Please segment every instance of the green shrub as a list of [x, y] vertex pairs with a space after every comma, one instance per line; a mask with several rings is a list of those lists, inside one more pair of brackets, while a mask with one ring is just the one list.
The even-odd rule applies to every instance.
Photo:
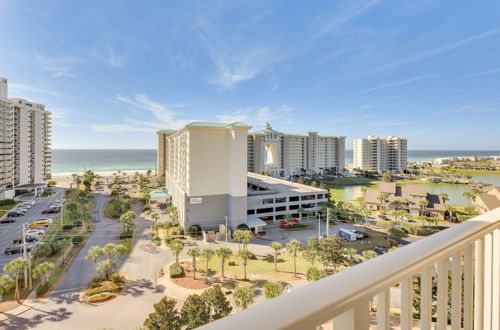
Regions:
[[440, 229], [438, 228], [431, 228], [429, 227], [425, 228], [424, 227], [417, 229], [417, 230], [416, 234], [419, 236], [429, 236], [436, 233], [440, 231]]
[[146, 213], [146, 211], [150, 211], [151, 209], [152, 208], [148, 205], [144, 205], [143, 209]]
[[13, 199], [3, 199], [5, 200], [0, 200], [0, 206], [5, 206], [12, 205], [16, 204], [16, 201]]
[[84, 291], [85, 295], [90, 296], [100, 293], [108, 291], [113, 291], [121, 287], [118, 284], [114, 283], [112, 283], [112, 284], [100, 286], [94, 288], [88, 289]]
[[125, 280], [123, 276], [118, 273], [112, 273], [110, 277], [111, 281], [115, 284], [121, 284], [125, 282]]
[[395, 227], [391, 227], [388, 232], [389, 232], [389, 234], [397, 238], [403, 238], [408, 236], [408, 234], [404, 231]]
[[153, 243], [157, 246], [160, 246], [161, 244], [161, 239], [157, 236], [156, 235], [153, 239]]
[[67, 224], [63, 225], [62, 229], [65, 230], [70, 230], [74, 228], [74, 225], [72, 224]]
[[129, 200], [127, 199], [113, 199], [108, 202], [108, 203], [104, 211], [104, 214], [108, 217], [114, 218], [118, 218], [123, 214], [130, 210], [131, 208], [131, 204]]
[[50, 285], [49, 281], [38, 286], [36, 290], [36, 295], [39, 296], [44, 295], [42, 294], [46, 293], [50, 286]]
[[82, 243], [84, 239], [85, 238], [81, 235], [76, 235], [78, 236], [74, 236], [72, 239], [73, 244], [77, 245], [78, 244]]
[[177, 230], [178, 230], [178, 234], [183, 235], [184, 233], [184, 228], [181, 226], [179, 226]]
[[241, 223], [243, 224], [239, 224], [237, 227], [237, 229], [246, 230], [250, 230], [250, 229], [247, 224]]
[[78, 220], [74, 222], [74, 226], [77, 227], [82, 226], [83, 222], [82, 224], [82, 221]]
[[303, 228], [307, 227], [307, 225], [300, 223], [296, 224], [294, 224], [288, 225], [289, 226], [285, 229]]
[[368, 238], [369, 236], [370, 235], [366, 232], [361, 232], [363, 236], [363, 238]]
[[169, 269], [171, 278], [176, 278], [184, 276], [184, 271], [182, 267], [177, 263], [174, 263], [170, 265]]
[[192, 225], [189, 229], [189, 235], [193, 236], [191, 237], [200, 236], [202, 233], [202, 229], [200, 225], [196, 224], [194, 225]]
[[131, 239], [133, 236], [133, 232], [132, 230], [128, 232], [126, 231], [122, 231], [120, 235], [120, 238], [121, 240], [126, 239]]

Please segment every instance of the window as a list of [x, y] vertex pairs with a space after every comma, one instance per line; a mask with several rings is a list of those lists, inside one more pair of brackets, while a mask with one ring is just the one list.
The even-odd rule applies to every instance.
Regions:
[[255, 210], [251, 209], [253, 210], [247, 210], [247, 215], [250, 215], [255, 214]]
[[319, 199], [323, 199], [323, 194], [318, 194], [317, 197]]
[[299, 197], [300, 196], [291, 196], [290, 198], [289, 196], [289, 201], [291, 202], [295, 202], [300, 200]]
[[278, 197], [280, 198], [276, 198], [275, 201], [277, 203], [286, 203], [286, 197]]
[[276, 207], [275, 210], [277, 212], [287, 211], [286, 210], [286, 206], [278, 206], [280, 207]]
[[301, 206], [299, 205], [290, 205], [289, 208], [291, 210], [295, 210], [299, 208]]
[[309, 208], [313, 208], [314, 206], [314, 204], [302, 204], [301, 207], [305, 209]]
[[257, 209], [256, 212], [258, 214], [267, 213], [271, 213], [273, 212], [273, 208], [265, 208], [261, 209]]
[[262, 204], [273, 204], [274, 202], [272, 198], [268, 198], [270, 199], [264, 199], [262, 200]]
[[301, 195], [301, 200], [313, 200], [315, 199], [315, 195], [303, 195], [302, 197]]

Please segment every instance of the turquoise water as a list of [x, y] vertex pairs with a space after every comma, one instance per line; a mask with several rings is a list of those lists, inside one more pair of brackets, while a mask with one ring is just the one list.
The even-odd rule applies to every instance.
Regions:
[[113, 150], [69, 149], [54, 149], [52, 152], [52, 174], [56, 176], [59, 175], [66, 175], [74, 173], [82, 173], [86, 170], [90, 169], [96, 172], [113, 172], [119, 170], [125, 172], [145, 171], [149, 169], [154, 170], [156, 167], [156, 150], [139, 149]]
[[[448, 194], [449, 198], [448, 204], [459, 205], [467, 205], [467, 200], [463, 197], [463, 193], [470, 190], [468, 185], [454, 184], [426, 184], [428, 193], [437, 194], [444, 192]], [[336, 197], [343, 200], [355, 200], [363, 195], [361, 190], [362, 186], [346, 186], [341, 189], [342, 192], [337, 193]], [[476, 181], [486, 182], [496, 186], [500, 186], [500, 174], [474, 174], [472, 179]]]

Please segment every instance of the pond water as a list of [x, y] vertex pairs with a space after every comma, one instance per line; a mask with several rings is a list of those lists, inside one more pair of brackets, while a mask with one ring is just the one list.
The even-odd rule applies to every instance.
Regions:
[[[467, 199], [463, 197], [463, 193], [470, 190], [468, 185], [456, 184], [436, 184], [430, 183], [426, 184], [428, 193], [437, 194], [444, 192], [448, 194], [449, 200], [446, 204], [459, 205], [467, 205]], [[356, 200], [357, 197], [361, 197], [363, 194], [361, 188], [364, 186], [344, 186], [346, 187], [337, 186], [332, 195], [335, 200]], [[473, 180], [477, 181], [486, 182], [496, 186], [500, 186], [500, 174], [473, 174]]]

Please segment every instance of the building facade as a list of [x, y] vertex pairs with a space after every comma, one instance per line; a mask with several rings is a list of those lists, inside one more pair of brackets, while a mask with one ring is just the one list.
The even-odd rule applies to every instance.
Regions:
[[187, 125], [177, 132], [167, 131], [159, 131], [158, 168], [158, 173], [165, 173], [166, 188], [171, 196], [173, 205], [177, 207], [181, 224], [186, 230], [195, 224], [202, 225], [206, 228], [215, 227], [226, 222], [226, 216], [229, 225], [233, 228], [239, 224], [246, 222], [247, 170], [247, 133], [251, 127], [241, 123], [224, 124], [195, 122]]
[[353, 140], [353, 166], [356, 168], [368, 171], [374, 171], [379, 172], [392, 171], [399, 172], [405, 170], [407, 167], [407, 140], [399, 137], [391, 136], [384, 138], [370, 136], [367, 138]]
[[248, 171], [256, 173], [265, 173], [275, 177], [287, 177], [300, 174], [311, 173], [317, 173], [329, 170], [339, 173], [345, 169], [345, 137], [341, 136], [321, 136], [316, 132], [308, 132], [303, 135], [281, 133], [275, 130], [267, 123], [261, 131], [248, 133]]
[[[204, 123], [194, 122], [177, 131], [158, 131], [158, 159], [157, 170], [160, 175], [165, 174], [166, 187], [172, 203], [178, 210], [181, 225], [187, 230], [194, 225], [199, 225], [205, 229], [216, 230], [221, 225], [228, 224], [230, 230], [234, 230], [240, 224], [245, 223], [257, 231], [258, 227], [266, 225], [265, 220], [278, 220], [290, 216], [301, 219], [300, 209], [306, 213], [315, 214], [321, 210], [323, 203], [328, 201], [328, 190], [299, 184], [247, 171], [248, 163], [248, 131], [251, 127], [241, 123]], [[274, 144], [270, 152], [280, 151], [280, 135], [260, 139], [261, 143]], [[262, 155], [271, 159], [270, 165], [281, 163], [278, 154]], [[271, 171], [276, 169], [270, 166], [266, 169]]]
[[41, 184], [51, 177], [51, 113], [45, 110], [44, 105], [21, 99], [8, 97], [8, 80], [0, 77], [0, 165], [1, 171], [0, 198], [9, 198], [13, 196], [15, 188], [22, 185]]

